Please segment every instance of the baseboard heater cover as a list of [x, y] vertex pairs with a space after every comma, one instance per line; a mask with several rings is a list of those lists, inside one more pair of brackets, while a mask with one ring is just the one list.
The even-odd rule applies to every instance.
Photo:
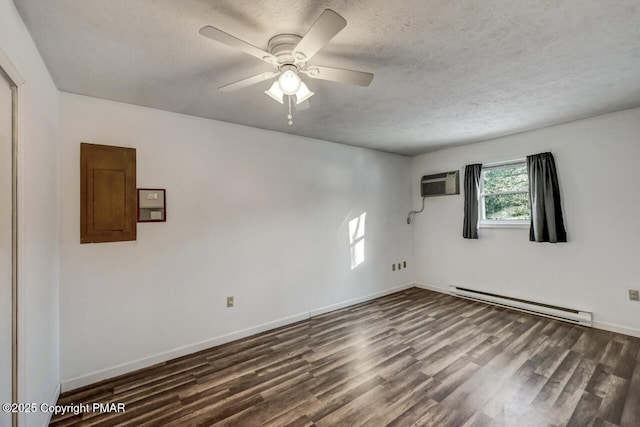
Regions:
[[567, 322], [585, 326], [592, 327], [592, 313], [578, 310], [554, 306], [490, 293], [454, 286], [450, 286], [449, 290], [452, 295], [481, 302], [487, 303], [503, 307], [510, 308], [551, 318]]

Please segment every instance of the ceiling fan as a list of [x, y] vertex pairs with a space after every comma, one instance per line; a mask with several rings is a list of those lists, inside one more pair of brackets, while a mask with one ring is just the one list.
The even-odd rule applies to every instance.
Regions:
[[250, 55], [266, 62], [273, 66], [273, 71], [262, 73], [218, 88], [223, 92], [239, 90], [258, 83], [279, 77], [265, 93], [280, 103], [284, 104], [284, 96], [288, 96], [289, 111], [288, 120], [289, 125], [293, 124], [291, 111], [292, 97], [295, 96], [295, 103], [299, 104], [313, 96], [314, 92], [310, 91], [300, 77], [301, 73], [311, 78], [339, 82], [367, 87], [373, 79], [373, 74], [364, 72], [323, 66], [308, 65], [308, 61], [348, 24], [345, 19], [331, 9], [325, 9], [308, 31], [303, 37], [291, 34], [280, 34], [270, 38], [267, 52], [212, 26], [206, 26], [200, 29], [200, 34]]

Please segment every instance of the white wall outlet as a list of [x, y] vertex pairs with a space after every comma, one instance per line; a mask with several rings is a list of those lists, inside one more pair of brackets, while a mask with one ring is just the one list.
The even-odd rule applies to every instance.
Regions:
[[632, 301], [640, 301], [640, 293], [638, 290], [634, 290], [630, 289], [629, 292], [629, 299]]
[[233, 307], [234, 305], [234, 297], [232, 296], [227, 296], [226, 301], [227, 307]]

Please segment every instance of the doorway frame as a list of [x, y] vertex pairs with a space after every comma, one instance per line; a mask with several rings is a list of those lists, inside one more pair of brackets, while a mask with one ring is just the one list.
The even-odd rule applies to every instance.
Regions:
[[[24, 82], [21, 76], [0, 47], [0, 78], [6, 81], [11, 91], [12, 114], [11, 123], [11, 196], [12, 201], [11, 218], [12, 227], [11, 250], [11, 338], [12, 343], [11, 360], [11, 390], [12, 402], [19, 402], [19, 346], [20, 342], [19, 335], [20, 331], [19, 324], [19, 248], [19, 169], [19, 119], [20, 115], [19, 110], [19, 88]], [[12, 413], [12, 427], [18, 427], [18, 413]]]

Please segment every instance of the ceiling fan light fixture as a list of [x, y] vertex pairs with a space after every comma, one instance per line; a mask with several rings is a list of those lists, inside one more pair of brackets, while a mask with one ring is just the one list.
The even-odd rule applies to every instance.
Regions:
[[269, 89], [264, 92], [266, 94], [276, 101], [282, 104], [284, 103], [283, 99], [285, 94], [284, 93], [281, 89], [278, 81], [275, 81]]
[[298, 90], [296, 93], [296, 105], [301, 103], [308, 99], [315, 94], [313, 93], [315, 92], [310, 91], [304, 82], [301, 82]]
[[283, 71], [277, 81], [282, 92], [287, 95], [295, 95], [299, 88], [301, 84], [301, 80], [296, 71], [294, 71], [295, 67], [287, 67], [287, 69]]

